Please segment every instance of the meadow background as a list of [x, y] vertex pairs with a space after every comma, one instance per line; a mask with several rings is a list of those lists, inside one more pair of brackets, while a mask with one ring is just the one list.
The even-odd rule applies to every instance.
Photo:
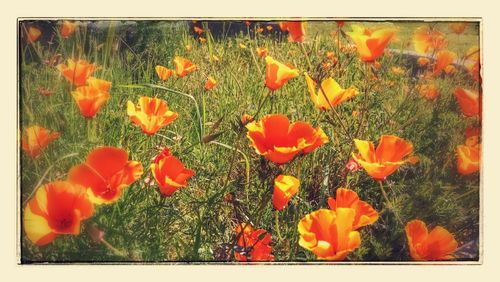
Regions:
[[[394, 52], [379, 59], [378, 80], [367, 84], [364, 64], [358, 60], [356, 51], [341, 50], [331, 33], [340, 31], [335, 22], [308, 21], [305, 45], [289, 43], [286, 35], [255, 32], [254, 27], [229, 36], [212, 36], [206, 27], [206, 43], [201, 43], [193, 32], [189, 21], [114, 21], [80, 22], [74, 35], [66, 40], [59, 37], [57, 22], [20, 22], [20, 73], [19, 96], [20, 130], [36, 123], [61, 133], [61, 137], [49, 146], [39, 158], [32, 159], [20, 151], [21, 173], [21, 210], [37, 185], [66, 177], [68, 168], [83, 161], [90, 150], [101, 145], [122, 147], [129, 152], [129, 158], [143, 163], [146, 171], [141, 178], [125, 190], [119, 201], [111, 205], [99, 206], [91, 219], [87, 220], [80, 236], [62, 236], [46, 247], [36, 247], [21, 234], [22, 262], [46, 261], [61, 262], [96, 261], [234, 261], [232, 249], [235, 243], [235, 226], [242, 221], [252, 222], [255, 227], [267, 230], [272, 236], [273, 253], [277, 261], [313, 261], [315, 256], [298, 245], [297, 222], [307, 213], [327, 205], [326, 200], [339, 187], [350, 187], [381, 214], [378, 221], [362, 230], [362, 245], [348, 257], [352, 261], [410, 261], [404, 228], [386, 206], [377, 184], [361, 169], [352, 173], [345, 173], [345, 165], [354, 150], [352, 136], [376, 142], [382, 134], [393, 134], [411, 141], [420, 160], [416, 165], [405, 165], [384, 182], [395, 209], [404, 222], [417, 218], [431, 224], [445, 226], [459, 241], [459, 260], [477, 260], [479, 240], [479, 175], [461, 176], [456, 172], [455, 147], [464, 142], [464, 130], [475, 121], [463, 118], [453, 95], [455, 86], [477, 87], [466, 73], [458, 72], [452, 76], [443, 76], [436, 79], [441, 96], [435, 102], [423, 99], [416, 89], [418, 78], [412, 62]], [[264, 84], [264, 61], [255, 54], [255, 47], [266, 47], [275, 59], [292, 64], [302, 72], [322, 64], [327, 51], [335, 52], [343, 67], [332, 69], [334, 78], [344, 87], [357, 86], [362, 94], [336, 108], [341, 120], [320, 112], [311, 103], [303, 75], [291, 80], [276, 92], [271, 102], [264, 105], [259, 114], [284, 113], [293, 121], [302, 120], [321, 127], [331, 141], [301, 159], [279, 167], [267, 162], [250, 147], [240, 120], [243, 113], [254, 114], [266, 90]], [[81, 58], [101, 66], [94, 76], [113, 82], [111, 97], [93, 120], [82, 118], [70, 94], [71, 89], [50, 61], [57, 53], [64, 62], [68, 58]], [[168, 147], [187, 167], [197, 172], [187, 186], [164, 200], [147, 179], [153, 179], [148, 166], [162, 147]], [[463, 34], [457, 35], [449, 31], [449, 23], [397, 22], [356, 22], [366, 26], [396, 26], [400, 30], [388, 48], [399, 50], [412, 50], [411, 38], [415, 29], [424, 24], [434, 25], [447, 34], [448, 48], [461, 56], [473, 45], [479, 45], [479, 25], [471, 22]], [[178, 119], [152, 136], [147, 136], [129, 121], [126, 111], [127, 100], [135, 102], [141, 96], [159, 97], [167, 101], [170, 109], [180, 114]], [[281, 173], [297, 176], [301, 181], [301, 189], [284, 211], [275, 212], [270, 201], [274, 177]], [[155, 65], [173, 67], [172, 60], [176, 55], [189, 58], [199, 69], [185, 77], [160, 81], [155, 72]], [[46, 24], [41, 40], [34, 44], [25, 44], [23, 27], [28, 24]], [[106, 243], [96, 243], [84, 232], [91, 223], [104, 231]], [[217, 87], [208, 92], [202, 88], [209, 75], [217, 79]], [[50, 89], [54, 94], [46, 98], [38, 93], [39, 88]], [[345, 47], [349, 41], [340, 34], [340, 44]], [[395, 73], [391, 67], [401, 67], [405, 73]], [[197, 103], [183, 95], [178, 92], [190, 94]], [[343, 29], [348, 30], [352, 22], [348, 21]], [[363, 116], [352, 112], [367, 112]], [[302, 46], [309, 55], [309, 63]]]

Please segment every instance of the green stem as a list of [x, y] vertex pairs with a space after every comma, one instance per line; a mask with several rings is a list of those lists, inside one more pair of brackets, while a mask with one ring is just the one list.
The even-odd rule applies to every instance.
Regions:
[[236, 152], [240, 153], [243, 157], [245, 161], [245, 169], [246, 177], [245, 190], [247, 201], [249, 200], [249, 195], [248, 193], [250, 181], [250, 164], [249, 159], [246, 154], [237, 148], [230, 146], [226, 144], [215, 141], [212, 141], [209, 143], [221, 146], [225, 148], [233, 150]]
[[387, 194], [384, 188], [382, 181], [378, 181], [382, 194], [386, 202], [386, 207], [391, 210], [400, 224], [404, 226], [404, 224], [399, 215], [396, 211], [394, 206], [389, 199]]
[[253, 115], [252, 120], [256, 120], [255, 119], [259, 114], [263, 106], [266, 102], [268, 99], [272, 94], [267, 94], [269, 95], [265, 95], [263, 99], [261, 99], [261, 101], [255, 114]]
[[205, 133], [206, 117], [206, 106], [205, 95], [209, 92], [205, 91], [202, 94], [202, 124], [203, 126], [201, 132], [202, 132], [202, 136], [205, 136], [206, 132]]
[[279, 240], [280, 241], [284, 240], [283, 239], [280, 232], [279, 217], [279, 211], [276, 210], [275, 213], [275, 226], [276, 230]]
[[51, 164], [46, 170], [40, 179], [37, 183], [32, 191], [32, 192], [26, 199], [23, 203], [23, 207], [25, 205], [30, 198], [34, 195], [37, 190], [37, 188], [41, 185], [52, 168], [60, 161], [64, 159], [78, 155], [78, 153], [71, 153], [69, 154], [64, 156], [58, 159]]
[[308, 54], [306, 50], [303, 42], [300, 42], [299, 45], [301, 46], [301, 50], [302, 50], [306, 58], [306, 60], [309, 68], [308, 72], [309, 71], [313, 69], [311, 61]]

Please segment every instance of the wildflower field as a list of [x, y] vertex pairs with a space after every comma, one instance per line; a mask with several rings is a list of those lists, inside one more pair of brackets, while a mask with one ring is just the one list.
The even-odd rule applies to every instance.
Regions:
[[25, 263], [50, 262], [294, 262], [331, 261], [371, 262], [388, 261], [479, 261], [480, 253], [481, 88], [479, 22], [287, 20], [140, 20], [19, 20], [19, 196], [21, 261]]

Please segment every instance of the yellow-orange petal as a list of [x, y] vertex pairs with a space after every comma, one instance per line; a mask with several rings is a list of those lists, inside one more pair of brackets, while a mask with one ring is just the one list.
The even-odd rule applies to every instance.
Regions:
[[210, 90], [214, 88], [217, 84], [217, 82], [213, 77], [209, 76], [205, 83], [205, 87], [204, 85], [205, 90]]
[[279, 175], [274, 182], [274, 190], [272, 199], [273, 205], [276, 210], [283, 210], [287, 206], [290, 199], [297, 193], [299, 189], [300, 181], [296, 178], [292, 176], [284, 175]]
[[282, 63], [277, 61], [270, 56], [266, 56], [265, 59], [266, 66], [265, 83], [268, 88], [273, 91], [283, 86], [286, 82], [295, 77], [299, 76], [299, 71], [288, 66]]
[[155, 70], [159, 78], [164, 81], [166, 80], [173, 75], [174, 71], [167, 68], [163, 66], [159, 65], [158, 64], [155, 68]]
[[476, 146], [468, 146], [460, 145], [456, 147], [457, 159], [457, 169], [460, 174], [464, 175], [468, 175], [476, 172], [480, 170], [480, 149]]
[[465, 89], [460, 87], [455, 89], [454, 95], [461, 109], [463, 114], [468, 117], [478, 116], [480, 113], [480, 97], [478, 93], [474, 91]]

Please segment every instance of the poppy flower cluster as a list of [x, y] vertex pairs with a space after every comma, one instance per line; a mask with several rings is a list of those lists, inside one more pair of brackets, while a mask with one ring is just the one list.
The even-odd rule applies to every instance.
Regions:
[[117, 201], [123, 189], [130, 185], [142, 175], [143, 171], [141, 163], [134, 161], [128, 161], [128, 154], [124, 149], [113, 147], [97, 147], [88, 154], [85, 163], [73, 167], [68, 171], [68, 180], [51, 182], [36, 188], [34, 195], [26, 204], [23, 215], [23, 225], [27, 238], [36, 245], [43, 246], [52, 242], [57, 236], [66, 234], [75, 235], [80, 234], [82, 222], [92, 216], [94, 212], [94, 204], [108, 204]]
[[[173, 61], [176, 70], [168, 69], [167, 67], [160, 65], [155, 66], [155, 70], [159, 78], [164, 81], [170, 78], [174, 73], [179, 77], [183, 77], [197, 69], [197, 66], [188, 59], [180, 56], [176, 56]], [[192, 46], [187, 44], [186, 49], [191, 50]]]
[[[116, 203], [125, 190], [144, 174], [143, 165], [130, 157], [127, 151], [119, 147], [103, 146], [90, 151], [83, 162], [71, 167], [65, 180], [50, 182], [36, 188], [32, 197], [28, 200], [23, 213], [23, 225], [27, 239], [39, 247], [49, 244], [61, 235], [79, 235], [82, 223], [93, 215], [97, 205]], [[318, 260], [342, 260], [362, 245], [360, 229], [377, 222], [380, 214], [368, 202], [361, 200], [356, 192], [348, 188], [336, 188], [335, 197], [327, 197], [328, 208], [321, 208], [304, 215], [298, 223], [299, 245], [316, 256]], [[245, 127], [250, 146], [261, 158], [263, 167], [272, 163], [283, 165], [312, 152], [329, 142], [329, 138], [321, 128], [301, 120], [293, 122], [285, 114], [267, 114], [256, 120], [262, 105], [254, 116], [242, 114], [240, 127]], [[414, 164], [418, 161], [412, 142], [393, 135], [381, 135], [377, 147], [370, 140], [353, 139], [357, 151], [346, 164], [343, 176], [362, 167], [369, 176], [380, 183], [395, 172], [405, 163]], [[417, 90], [425, 99], [434, 100], [440, 95], [434, 79], [443, 72], [448, 75], [456, 73], [457, 54], [446, 49], [447, 41], [443, 33], [428, 26], [421, 26], [413, 35], [414, 48], [423, 56], [417, 59], [418, 71], [425, 69], [428, 80], [419, 81]], [[71, 94], [84, 118], [93, 118], [110, 97], [111, 82], [92, 76], [99, 67], [84, 60], [67, 59], [67, 64], [57, 64], [57, 70], [72, 86]], [[354, 85], [344, 89], [336, 80], [324, 73], [339, 74], [334, 67], [343, 62], [343, 56], [330, 51], [325, 53], [316, 69], [304, 73], [307, 88], [314, 106], [321, 111], [331, 110], [348, 101], [353, 101], [360, 91]], [[415, 260], [453, 260], [458, 244], [453, 235], [440, 225], [429, 231], [422, 220], [412, 220], [404, 227], [411, 258]], [[368, 28], [353, 24], [352, 31], [346, 33], [356, 46], [340, 46], [340, 35], [345, 22], [337, 21], [338, 31], [335, 37], [339, 46], [338, 52], [357, 52], [362, 62], [377, 74], [371, 80], [383, 79], [377, 75], [387, 67], [377, 62], [397, 33], [396, 28]], [[156, 184], [162, 197], [170, 197], [187, 186], [196, 172], [190, 169], [166, 147], [154, 158], [149, 168], [154, 181], [149, 177], [144, 181], [150, 185]], [[131, 122], [148, 135], [153, 135], [177, 119], [178, 113], [170, 110], [166, 100], [153, 97], [140, 96], [137, 102], [127, 101], [127, 114]], [[231, 251], [237, 261], [273, 261], [272, 236], [264, 229], [255, 229], [249, 222], [236, 225], [234, 247]], [[270, 165], [274, 179], [271, 202], [276, 212], [285, 210], [292, 199], [303, 200], [297, 196], [302, 182], [292, 175], [282, 174], [289, 171], [290, 167]], [[459, 175], [469, 175], [480, 171], [480, 128], [468, 127], [464, 144], [456, 147], [456, 165]], [[279, 61], [268, 55], [269, 49], [258, 46], [255, 51], [265, 62], [265, 86], [273, 93], [301, 74], [296, 67]], [[20, 140], [23, 151], [32, 158], [39, 156], [60, 135], [35, 124], [25, 129]], [[464, 117], [480, 117], [481, 93], [458, 86], [453, 93]], [[165, 81], [174, 75], [180, 79], [197, 70], [198, 66], [186, 58], [175, 55], [173, 62], [175, 70], [157, 64], [155, 70], [160, 80]], [[280, 29], [289, 33], [289, 42], [305, 42], [305, 22], [297, 21], [280, 22]], [[463, 60], [471, 76], [479, 82], [479, 49], [473, 49]], [[218, 75], [216, 67], [209, 73], [205, 73], [199, 87], [207, 92], [217, 87], [218, 83], [210, 74]], [[67, 40], [76, 30], [75, 22], [63, 21], [59, 27], [59, 35]], [[27, 29], [28, 42], [33, 43], [40, 39], [41, 31], [33, 26]], [[408, 75], [407, 69], [388, 65], [392, 77]], [[468, 23], [454, 23], [449, 28], [458, 35], [463, 33]], [[249, 51], [256, 63], [253, 46], [239, 43], [240, 53]], [[206, 31], [195, 25], [194, 30], [202, 44], [207, 40], [200, 36]], [[258, 24], [254, 32], [261, 33], [265, 30]], [[360, 108], [348, 109], [356, 117]], [[210, 62], [220, 60], [214, 55], [209, 55]], [[269, 33], [273, 26], [265, 26]], [[192, 46], [188, 44], [185, 49], [191, 50]], [[298, 164], [299, 179], [301, 168]], [[279, 231], [278, 217], [276, 225]], [[289, 50], [290, 55], [296, 50]]]

